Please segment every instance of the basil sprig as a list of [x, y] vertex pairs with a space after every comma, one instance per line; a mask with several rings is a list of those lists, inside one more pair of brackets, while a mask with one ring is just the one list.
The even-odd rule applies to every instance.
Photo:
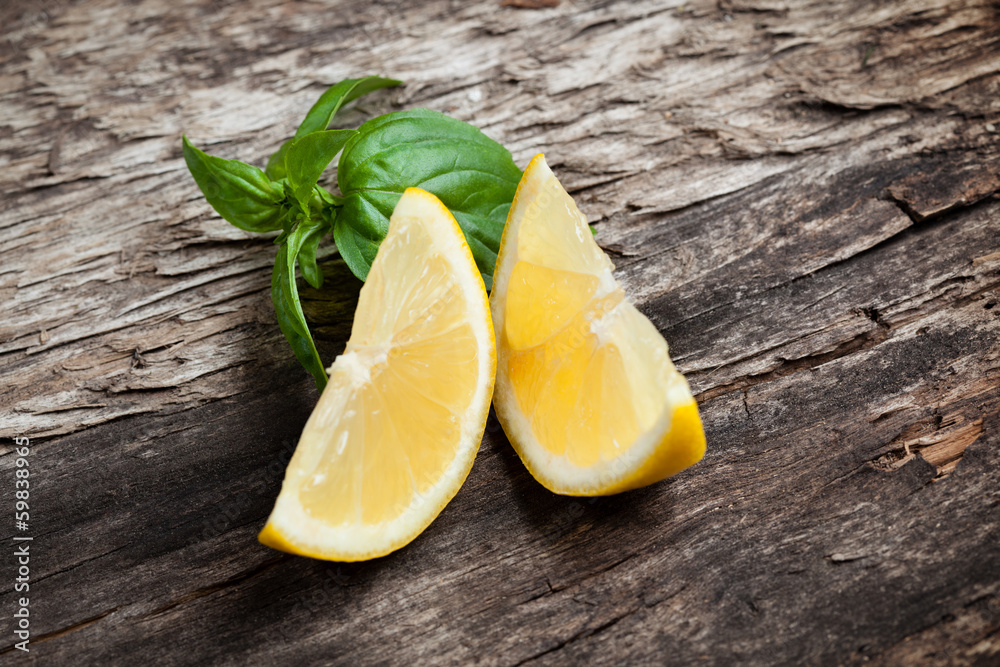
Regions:
[[[377, 90], [398, 85], [400, 81], [372, 76], [345, 80], [329, 88], [312, 107], [295, 134], [270, 157], [265, 170], [240, 162], [207, 155], [183, 138], [183, 153], [189, 170], [211, 206], [229, 223], [250, 232], [281, 232], [275, 240], [279, 247], [272, 278], [272, 297], [279, 324], [297, 359], [313, 376], [320, 391], [326, 386], [327, 376], [302, 311], [296, 280], [296, 266], [310, 285], [319, 289], [324, 279], [316, 260], [320, 241], [331, 232], [339, 252], [356, 277], [364, 281], [387, 229], [392, 211], [406, 187], [419, 187], [436, 195], [452, 211], [464, 233], [488, 289], [505, 221], [521, 174], [507, 150], [473, 126], [432, 110], [420, 109], [390, 113], [364, 123], [359, 129], [327, 130], [344, 104]], [[337, 179], [339, 197], [319, 185], [322, 175], [339, 152]]]

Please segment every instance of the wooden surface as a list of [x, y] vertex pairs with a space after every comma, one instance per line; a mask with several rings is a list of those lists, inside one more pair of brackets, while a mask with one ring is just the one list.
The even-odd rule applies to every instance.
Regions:
[[[31, 436], [31, 653], [15, 652], [11, 622], [3, 622], [0, 661], [46, 664], [773, 664], [999, 664], [1000, 652], [1000, 6], [990, 1], [651, 0], [536, 2], [314, 2], [174, 0], [15, 0], [0, 7], [0, 496], [13, 514], [13, 436]], [[362, 100], [344, 118], [349, 125], [392, 109], [426, 106], [468, 120], [511, 149], [519, 166], [540, 150], [592, 220], [628, 293], [664, 334], [700, 401], [709, 444], [704, 462], [669, 481], [621, 496], [591, 500], [554, 497], [527, 475], [493, 418], [468, 483], [432, 526], [410, 546], [379, 561], [341, 566], [278, 554], [254, 540], [278, 492], [285, 462], [318, 395], [278, 331], [268, 296], [274, 245], [232, 228], [210, 212], [179, 157], [181, 131], [214, 153], [262, 164], [327, 84], [373, 72], [405, 79], [407, 86]], [[346, 341], [359, 285], [328, 247], [326, 289], [306, 292], [324, 360], [332, 360]], [[0, 608], [8, 620], [15, 607], [13, 558], [3, 557]], [[1, 522], [0, 539], [12, 546], [13, 518]]]

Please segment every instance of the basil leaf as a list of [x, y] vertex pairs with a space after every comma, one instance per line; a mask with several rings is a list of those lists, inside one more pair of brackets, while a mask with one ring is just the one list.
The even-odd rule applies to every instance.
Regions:
[[195, 147], [185, 136], [183, 140], [183, 154], [188, 168], [210, 205], [226, 220], [238, 228], [253, 232], [265, 232], [280, 229], [285, 210], [282, 204], [285, 198], [282, 185], [272, 182], [259, 168], [234, 160], [229, 160], [207, 154]]
[[382, 88], [400, 85], [401, 81], [373, 76], [356, 79], [347, 79], [335, 84], [325, 91], [310, 110], [297, 130], [294, 138], [286, 142], [269, 158], [265, 172], [272, 180], [278, 180], [286, 176], [285, 156], [293, 141], [311, 133], [326, 130], [332, 120], [342, 105]]
[[343, 206], [334, 225], [334, 237], [341, 255], [356, 276], [364, 280], [387, 229], [391, 214], [403, 191], [409, 187], [418, 187], [433, 193], [450, 209], [464, 232], [487, 288], [491, 287], [493, 270], [504, 226], [521, 174], [507, 150], [473, 126], [435, 111], [416, 109], [384, 115], [364, 123], [345, 145], [338, 166], [338, 183], [343, 196]]
[[280, 329], [290, 344], [297, 359], [313, 376], [318, 389], [322, 392], [327, 382], [327, 375], [308, 328], [299, 298], [296, 282], [295, 267], [300, 251], [307, 240], [322, 225], [310, 226], [300, 224], [287, 236], [287, 241], [280, 246], [272, 275], [272, 298]]
[[355, 79], [346, 79], [332, 86], [323, 93], [307, 114], [305, 118], [295, 133], [295, 138], [326, 129], [342, 105], [380, 89], [399, 85], [402, 81], [372, 76]]
[[316, 289], [321, 289], [323, 282], [323, 274], [317, 263], [316, 256], [319, 244], [325, 234], [329, 229], [329, 225], [323, 224], [310, 228], [307, 232], [301, 246], [298, 257], [299, 265], [303, 275], [308, 284]]
[[284, 155], [286, 177], [296, 199], [306, 208], [314, 188], [323, 172], [350, 137], [358, 132], [355, 130], [325, 130], [308, 134], [292, 141]]
[[268, 159], [265, 169], [265, 174], [274, 181], [286, 178], [285, 165], [285, 155], [293, 140], [288, 140], [282, 144], [280, 148], [273, 154]]

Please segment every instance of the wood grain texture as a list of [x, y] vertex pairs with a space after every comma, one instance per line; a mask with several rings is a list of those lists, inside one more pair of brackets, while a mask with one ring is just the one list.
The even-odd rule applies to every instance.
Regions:
[[[32, 436], [32, 652], [20, 656], [9, 628], [0, 642], [0, 660], [54, 664], [721, 664], [746, 663], [991, 665], [1000, 662], [1000, 46], [1000, 6], [991, 1], [565, 0], [560, 3], [185, 1], [42, 0], [6, 2], [0, 10], [0, 482], [4, 503], [13, 506], [13, 436]], [[363, 99], [343, 117], [350, 126], [389, 110], [423, 105], [468, 120], [511, 149], [519, 166], [540, 150], [592, 220], [628, 294], [663, 332], [700, 401], [710, 447], [703, 463], [650, 489], [590, 501], [551, 495], [529, 477], [492, 418], [470, 479], [437, 521], [409, 547], [378, 561], [340, 566], [279, 554], [255, 543], [316, 392], [279, 333], [269, 301], [271, 242], [236, 230], [211, 213], [182, 164], [180, 133], [220, 155], [263, 164], [326, 85], [371, 72], [402, 78], [407, 85]], [[359, 285], [329, 246], [324, 290], [303, 290], [324, 360], [333, 360], [348, 336]], [[0, 609], [13, 613], [14, 562], [0, 567]]]

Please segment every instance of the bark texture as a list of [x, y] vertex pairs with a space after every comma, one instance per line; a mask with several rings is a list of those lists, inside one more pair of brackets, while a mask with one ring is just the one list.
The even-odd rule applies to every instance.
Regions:
[[[5, 1], [0, 13], [0, 475], [3, 502], [14, 506], [13, 436], [31, 436], [31, 660], [41, 664], [605, 664], [642, 663], [997, 664], [1000, 660], [1000, 39], [1000, 6], [991, 1], [573, 0], [560, 2], [317, 2], [170, 0]], [[710, 447], [703, 463], [675, 478], [643, 490], [593, 501], [552, 496], [528, 476], [493, 418], [469, 481], [432, 526], [409, 547], [375, 562], [339, 565], [280, 555], [254, 540], [277, 494], [285, 464], [317, 394], [277, 329], [268, 293], [275, 246], [231, 227], [211, 212], [182, 164], [180, 132], [214, 153], [263, 165], [327, 84], [374, 72], [405, 79], [407, 86], [363, 99], [344, 117], [350, 125], [393, 109], [426, 106], [468, 120], [511, 149], [519, 166], [540, 150], [594, 223], [627, 292], [665, 335], [700, 401]], [[303, 290], [324, 358], [330, 362], [347, 340], [359, 284], [328, 246], [324, 290]], [[15, 610], [13, 558], [0, 567], [0, 609]], [[0, 661], [18, 657], [11, 628], [0, 638]], [[12, 519], [0, 529], [3, 544], [13, 544]]]

